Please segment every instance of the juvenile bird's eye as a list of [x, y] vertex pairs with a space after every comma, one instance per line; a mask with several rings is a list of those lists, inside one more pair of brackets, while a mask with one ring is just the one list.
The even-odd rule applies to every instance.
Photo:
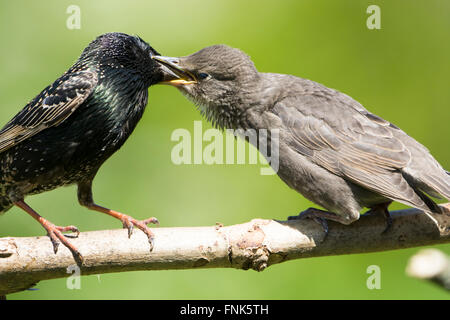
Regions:
[[209, 75], [206, 73], [199, 73], [198, 76], [199, 79], [204, 79], [208, 78]]

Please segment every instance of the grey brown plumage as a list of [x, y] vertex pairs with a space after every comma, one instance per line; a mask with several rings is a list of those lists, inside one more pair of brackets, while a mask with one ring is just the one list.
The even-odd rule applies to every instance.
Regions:
[[[338, 92], [315, 83], [299, 79], [290, 81], [290, 89], [296, 92], [295, 97], [288, 96], [275, 104], [271, 109], [272, 113], [279, 117], [288, 136], [290, 146], [311, 161], [333, 173], [392, 200], [425, 210], [436, 211], [436, 206], [427, 204], [424, 200], [425, 195], [417, 193], [424, 192], [436, 196], [441, 195], [448, 198], [448, 178], [441, 167], [423, 146], [405, 134], [402, 130], [368, 111], [352, 99]], [[421, 169], [414, 171], [414, 167]]]
[[[424, 146], [409, 136], [395, 125], [370, 112], [349, 96], [310, 80], [288, 75], [258, 72], [249, 57], [239, 50], [222, 45], [205, 48], [189, 56], [179, 58], [155, 57], [160, 63], [180, 72], [185, 71], [186, 84], [179, 81], [171, 83], [198, 105], [202, 113], [217, 126], [248, 129], [280, 129], [280, 164], [278, 175], [290, 186], [312, 201], [329, 210], [330, 214], [315, 212], [321, 216], [347, 224], [358, 219], [360, 210], [364, 207], [375, 208], [381, 206], [385, 208], [393, 200], [430, 212], [441, 212], [440, 207], [428, 196], [450, 198], [450, 177]], [[209, 75], [201, 79], [197, 76], [201, 73]]]

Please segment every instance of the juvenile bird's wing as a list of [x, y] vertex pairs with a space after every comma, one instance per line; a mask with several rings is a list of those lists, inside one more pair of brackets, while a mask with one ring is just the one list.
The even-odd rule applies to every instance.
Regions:
[[41, 92], [40, 94], [29, 103], [9, 122], [5, 126], [0, 132], [0, 153], [47, 128], [52, 126], [56, 126], [66, 119], [83, 103], [93, 90], [97, 83], [97, 77], [96, 73], [89, 71], [81, 71], [74, 73], [67, 73]]
[[411, 158], [411, 154], [402, 141], [396, 137], [395, 132], [398, 128], [377, 116], [370, 113], [358, 103], [349, 97], [334, 90], [320, 86], [317, 90], [312, 90], [290, 96], [277, 103], [270, 111], [280, 117], [291, 148], [313, 162], [335, 174], [386, 197], [415, 207], [424, 208], [424, 203], [409, 185], [402, 175], [401, 169], [407, 166]]

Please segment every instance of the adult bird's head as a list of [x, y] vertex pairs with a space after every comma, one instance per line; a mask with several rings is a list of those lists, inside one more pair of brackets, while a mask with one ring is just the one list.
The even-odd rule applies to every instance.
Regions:
[[166, 80], [161, 82], [175, 86], [184, 94], [200, 107], [200, 111], [214, 124], [219, 127], [233, 128], [239, 126], [237, 123], [239, 115], [248, 105], [246, 101], [248, 95], [252, 93], [258, 84], [259, 74], [250, 58], [240, 50], [223, 45], [214, 45], [203, 49], [191, 55], [179, 58], [159, 56], [153, 56], [154, 59], [177, 75], [179, 79]]
[[120, 75], [126, 75], [127, 82], [131, 79], [134, 83], [141, 83], [145, 88], [161, 81], [169, 81], [179, 78], [167, 68], [157, 63], [152, 57], [160, 54], [138, 36], [133, 36], [122, 33], [114, 32], [101, 35], [91, 42], [84, 50], [75, 66], [79, 68], [90, 67], [96, 69], [99, 73], [99, 83], [105, 80], [113, 79], [115, 81], [120, 81]]

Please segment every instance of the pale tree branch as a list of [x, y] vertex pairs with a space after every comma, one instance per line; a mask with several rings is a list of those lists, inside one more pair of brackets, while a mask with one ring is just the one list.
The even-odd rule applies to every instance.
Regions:
[[[137, 229], [129, 240], [125, 229], [83, 232], [78, 237], [70, 240], [79, 250], [85, 259], [79, 272], [84, 275], [141, 270], [184, 269], [205, 268], [229, 268], [262, 270], [271, 265], [294, 259], [323, 256], [373, 252], [399, 249], [420, 246], [450, 243], [450, 212], [434, 216], [440, 226], [416, 208], [392, 212], [393, 223], [388, 232], [382, 233], [385, 227], [385, 219], [380, 215], [367, 215], [349, 226], [329, 222], [329, 235], [325, 239], [323, 228], [311, 219], [282, 221], [255, 219], [246, 223], [228, 226], [165, 228], [153, 228], [155, 235], [155, 247], [151, 253], [146, 236]], [[67, 267], [75, 265], [75, 261], [68, 249], [61, 245], [55, 255], [50, 240], [45, 236], [39, 237], [9, 238], [0, 238], [0, 296], [26, 289], [42, 280], [66, 277], [70, 275], [67, 271]], [[445, 204], [446, 208], [450, 210], [450, 204]]]
[[430, 248], [421, 250], [416, 254], [410, 258], [406, 270], [407, 274], [412, 277], [432, 282], [445, 289], [450, 291], [450, 256], [447, 255], [439, 250]]

